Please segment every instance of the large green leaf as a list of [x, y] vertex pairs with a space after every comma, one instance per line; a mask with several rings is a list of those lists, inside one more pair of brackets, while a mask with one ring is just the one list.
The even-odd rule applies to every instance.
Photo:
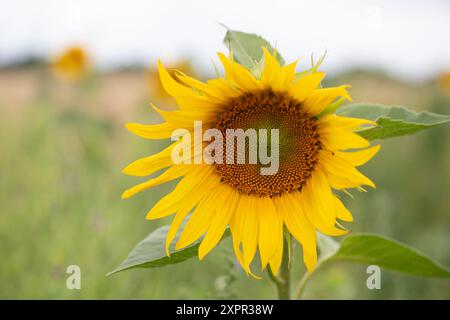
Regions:
[[224, 39], [225, 45], [232, 50], [231, 51], [236, 62], [252, 70], [256, 70], [260, 69], [263, 56], [262, 47], [266, 47], [272, 54], [276, 53], [276, 58], [281, 65], [284, 65], [284, 60], [280, 54], [275, 50], [267, 40], [255, 34], [232, 30], [228, 29]]
[[414, 249], [407, 246], [395, 240], [375, 234], [354, 234], [348, 236], [342, 240], [337, 250], [326, 258], [328, 262], [337, 261], [346, 261], [355, 262], [373, 265], [416, 276], [429, 277], [441, 277], [450, 278], [450, 270]]
[[[106, 275], [109, 275], [132, 268], [149, 268], [162, 267], [167, 265], [179, 263], [191, 258], [197, 256], [200, 240], [198, 240], [191, 245], [181, 250], [175, 250], [174, 247], [184, 228], [184, 223], [180, 228], [173, 242], [169, 249], [171, 254], [169, 258], [165, 251], [165, 241], [169, 226], [163, 226], [150, 233], [145, 239], [138, 243], [125, 260], [115, 269]], [[224, 238], [229, 235], [229, 230], [225, 231]]]
[[418, 112], [413, 111], [401, 106], [386, 106], [375, 104], [368, 104], [363, 103], [359, 104], [351, 104], [341, 107], [336, 113], [343, 116], [362, 118], [373, 120], [377, 122], [377, 126], [359, 130], [357, 133], [369, 140], [382, 139], [398, 136], [412, 134], [418, 131], [433, 127], [450, 121], [450, 116], [437, 114], [426, 111]]

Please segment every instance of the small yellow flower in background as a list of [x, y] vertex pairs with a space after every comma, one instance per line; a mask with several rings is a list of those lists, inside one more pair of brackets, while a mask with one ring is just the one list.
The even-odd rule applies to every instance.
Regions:
[[438, 87], [446, 94], [450, 96], [450, 70], [441, 73], [437, 78]]
[[364, 185], [375, 187], [374, 183], [356, 169], [371, 159], [379, 151], [379, 146], [371, 147], [369, 142], [354, 132], [362, 126], [375, 124], [369, 120], [344, 117], [324, 112], [337, 98], [351, 99], [347, 91], [348, 86], [320, 88], [325, 73], [313, 71], [299, 78], [295, 77], [296, 62], [281, 67], [270, 51], [264, 50], [265, 65], [260, 78], [255, 77], [248, 69], [219, 53], [225, 72], [225, 77], [201, 82], [182, 73], [176, 73], [177, 81], [160, 62], [158, 68], [162, 85], [167, 93], [175, 99], [180, 109], [172, 111], [163, 111], [155, 108], [166, 121], [158, 125], [127, 124], [127, 128], [136, 135], [148, 139], [168, 139], [178, 127], [194, 132], [194, 121], [202, 120], [204, 129], [214, 128], [224, 132], [229, 129], [266, 128], [278, 128], [280, 133], [279, 170], [275, 175], [261, 175], [258, 164], [174, 164], [170, 153], [178, 141], [158, 153], [135, 161], [122, 171], [126, 174], [136, 176], [148, 176], [162, 169], [167, 169], [163, 173], [124, 192], [122, 198], [128, 198], [139, 192], [181, 177], [175, 189], [160, 200], [147, 214], [147, 219], [157, 219], [175, 214], [166, 238], [166, 250], [169, 255], [168, 249], [184, 219], [193, 211], [181, 235], [177, 241], [175, 248], [180, 249], [189, 245], [203, 236], [198, 253], [201, 260], [218, 244], [225, 230], [229, 225], [236, 257], [247, 273], [251, 274], [250, 266], [258, 249], [263, 270], [269, 265], [274, 274], [278, 272], [283, 254], [283, 230], [287, 229], [303, 248], [303, 259], [308, 270], [312, 272], [317, 261], [316, 231], [333, 236], [347, 234], [338, 221], [352, 221], [352, 216], [332, 190], [361, 189]]
[[52, 64], [52, 70], [54, 75], [59, 79], [70, 82], [78, 81], [85, 77], [88, 73], [90, 68], [90, 64], [88, 54], [83, 48], [78, 46], [74, 46], [67, 49], [61, 54], [55, 58]]

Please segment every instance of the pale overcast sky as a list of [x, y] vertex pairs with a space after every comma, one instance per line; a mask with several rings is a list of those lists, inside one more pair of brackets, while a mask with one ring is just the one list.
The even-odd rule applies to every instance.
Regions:
[[309, 58], [311, 52], [318, 56], [326, 49], [328, 53], [324, 69], [332, 72], [356, 66], [379, 67], [406, 78], [426, 78], [443, 69], [450, 69], [450, 0], [423, 1], [391, 0], [372, 1], [368, 0], [316, 0], [312, 1], [286, 0], [229, 0], [225, 1], [203, 0], [130, 0], [126, 1], [104, 0], [15, 0], [2, 3], [0, 7], [0, 63], [6, 63], [31, 54], [49, 56], [74, 43], [82, 43], [89, 49], [97, 66], [104, 68], [133, 63], [153, 64], [159, 56], [167, 62], [186, 56], [192, 57], [198, 66], [212, 69], [210, 61], [218, 50], [225, 51], [222, 41], [224, 30], [218, 23], [223, 23], [233, 29], [259, 33], [276, 45], [288, 61], [303, 56]]

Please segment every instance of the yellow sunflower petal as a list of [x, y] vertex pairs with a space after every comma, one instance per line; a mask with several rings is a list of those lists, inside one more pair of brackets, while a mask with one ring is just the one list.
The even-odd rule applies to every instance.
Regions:
[[158, 63], [158, 68], [161, 82], [163, 87], [169, 95], [175, 98], [176, 101], [181, 110], [196, 110], [198, 111], [213, 110], [216, 108], [216, 104], [209, 100], [204, 96], [200, 95], [190, 88], [183, 85], [174, 79], [164, 67], [160, 61]]
[[258, 80], [254, 78], [250, 71], [241, 65], [231, 60], [221, 53], [218, 53], [219, 58], [221, 61], [225, 70], [225, 75], [228, 80], [233, 82], [244, 91], [252, 91], [261, 89], [261, 86]]
[[150, 104], [152, 108], [162, 116], [166, 122], [173, 124], [174, 127], [179, 128], [186, 128], [186, 129], [194, 127], [194, 122], [199, 120], [203, 121], [202, 125], [206, 125], [210, 122], [216, 120], [217, 115], [215, 111], [205, 110], [207, 111], [168, 111], [162, 110], [158, 108], [152, 104]]
[[281, 91], [279, 92], [283, 92], [288, 91], [295, 76], [295, 69], [297, 64], [297, 60], [289, 65], [283, 66], [275, 79], [274, 83], [272, 86], [272, 90], [276, 92]]
[[325, 131], [327, 130], [331, 131], [338, 130], [346, 130], [353, 131], [359, 128], [364, 125], [371, 125], [375, 126], [377, 123], [371, 120], [359, 118], [346, 117], [338, 116], [333, 114], [329, 114], [319, 118], [317, 122], [318, 124], [319, 130]]
[[212, 87], [219, 91], [224, 95], [230, 98], [234, 98], [240, 96], [242, 93], [237, 87], [233, 86], [230, 82], [225, 79], [221, 78], [216, 78], [218, 79], [211, 79], [207, 81], [207, 84]]
[[198, 254], [201, 261], [217, 244], [220, 240], [231, 218], [235, 211], [236, 206], [238, 202], [239, 198], [238, 194], [227, 185], [223, 185], [220, 191], [218, 191], [222, 193], [222, 197], [218, 198], [216, 205], [221, 210], [216, 210], [215, 214], [212, 218], [211, 224], [205, 236], [200, 245]]
[[160, 78], [161, 83], [166, 92], [170, 95], [174, 97], [191, 97], [197, 95], [192, 89], [185, 86], [173, 79], [173, 78], [165, 68], [160, 60], [158, 62], [158, 71]]
[[249, 269], [246, 269], [245, 263], [244, 262], [243, 255], [242, 251], [240, 247], [242, 240], [242, 228], [243, 224], [242, 222], [245, 217], [244, 215], [239, 214], [239, 204], [241, 201], [240, 197], [237, 204], [235, 213], [231, 219], [229, 224], [232, 235], [233, 248], [235, 252], [237, 258], [239, 262], [246, 272], [248, 273]]
[[311, 223], [306, 217], [302, 207], [298, 200], [298, 198], [292, 194], [287, 193], [278, 198], [273, 198], [278, 211], [283, 217], [284, 222], [287, 228], [297, 241], [302, 244], [305, 258], [308, 262], [309, 267], [314, 268], [317, 259], [316, 240], [316, 234], [314, 226]]
[[265, 197], [257, 198], [257, 210], [259, 226], [259, 233], [258, 242], [262, 268], [264, 270], [269, 261], [274, 255], [278, 245], [279, 238], [279, 234], [283, 232], [282, 227], [282, 218], [277, 214], [276, 209], [271, 198]]
[[239, 96], [243, 93], [234, 86], [233, 86], [231, 82], [221, 78], [208, 80], [206, 83], [200, 81], [194, 78], [189, 77], [181, 73], [178, 77], [181, 81], [201, 91], [209, 97], [209, 100], [213, 101], [216, 103], [226, 103], [230, 98], [234, 98]]
[[305, 251], [305, 247], [303, 247], [303, 260], [305, 264], [307, 269], [309, 273], [313, 272], [315, 267], [317, 263], [317, 252], [315, 251], [312, 253]]
[[325, 73], [321, 72], [315, 72], [302, 77], [291, 87], [289, 91], [291, 96], [300, 102], [303, 102], [310, 93], [319, 86], [321, 82], [325, 76]]
[[261, 79], [263, 83], [267, 86], [271, 87], [276, 86], [276, 80], [278, 76], [278, 75], [281, 71], [281, 67], [276, 59], [267, 49], [263, 47], [264, 57], [264, 69], [262, 73]]
[[327, 149], [332, 151], [350, 149], [365, 148], [370, 146], [370, 144], [367, 140], [355, 133], [345, 130], [337, 130], [333, 132], [332, 130], [328, 131], [323, 131], [319, 129], [320, 139], [322, 143]]
[[273, 256], [269, 261], [269, 265], [271, 270], [274, 275], [277, 275], [282, 261], [283, 255], [283, 246], [284, 238], [283, 231], [282, 229], [278, 236], [279, 238], [277, 242], [278, 243]]
[[347, 152], [335, 151], [336, 156], [341, 158], [345, 160], [355, 167], [360, 166], [368, 162], [380, 149], [381, 145], [377, 145], [363, 150], [362, 150], [351, 152]]
[[336, 206], [336, 217], [341, 220], [344, 221], [350, 222], [353, 221], [353, 218], [351, 213], [350, 212], [344, 205], [341, 201], [340, 199], [335, 196]]
[[187, 111], [208, 111], [219, 110], [221, 106], [221, 104], [219, 104], [215, 101], [211, 101], [211, 100], [204, 96], [193, 96], [191, 97], [179, 97], [175, 98], [175, 100], [177, 104], [180, 108], [180, 110]]
[[313, 271], [317, 262], [316, 233], [314, 226], [309, 221], [304, 214], [303, 209], [298, 201], [301, 192], [297, 192], [293, 194], [286, 194], [281, 197], [276, 199], [275, 203], [279, 212], [282, 212], [284, 222], [289, 231], [302, 246], [303, 250], [303, 260], [309, 272]]
[[[231, 219], [229, 224], [232, 235], [232, 239], [233, 247], [236, 257], [238, 261], [243, 268], [247, 275], [250, 275], [256, 279], [262, 279], [253, 273], [250, 269], [250, 265], [245, 263], [243, 253], [240, 247], [242, 242], [242, 237], [243, 231], [240, 229], [244, 226], [242, 222], [246, 215], [238, 214], [237, 206], [235, 213]], [[242, 197], [239, 193], [239, 199]], [[238, 203], [242, 200], [238, 199]], [[256, 250], [256, 244], [255, 246], [255, 252]]]
[[140, 192], [161, 184], [178, 178], [182, 176], [187, 174], [191, 169], [188, 165], [177, 165], [171, 167], [157, 177], [137, 185], [125, 191], [122, 195], [122, 199], [127, 199], [136, 194]]
[[[167, 255], [170, 255], [170, 250], [169, 252], [170, 245], [174, 239], [182, 222], [189, 213], [198, 203], [205, 195], [210, 190], [209, 186], [206, 182], [204, 185], [204, 189], [198, 188], [191, 189], [189, 193], [186, 194], [186, 196], [180, 204], [181, 204], [180, 208], [177, 213], [169, 228], [166, 240], [166, 251]], [[218, 242], [223, 234], [224, 227], [222, 231], [218, 229], [214, 229], [215, 233], [213, 234], [218, 237]], [[209, 233], [214, 226], [212, 225], [209, 231]], [[211, 178], [208, 182], [212, 182]], [[199, 255], [201, 248], [200, 244]]]
[[259, 230], [258, 222], [258, 218], [256, 208], [257, 196], [252, 196], [242, 195], [238, 204], [235, 215], [243, 217], [237, 221], [240, 225], [242, 244], [244, 263], [244, 269], [248, 269], [255, 255], [257, 247], [258, 241], [258, 228]]
[[202, 195], [202, 191], [207, 190], [212, 186], [213, 186], [216, 181], [215, 179], [206, 179], [214, 174], [212, 168], [207, 168], [211, 166], [192, 166], [192, 168], [188, 174], [178, 183], [174, 190], [159, 200], [146, 215], [146, 219], [152, 220], [164, 217], [172, 214], [180, 209], [184, 201], [188, 201], [192, 193], [196, 193]]
[[215, 212], [216, 205], [216, 201], [218, 197], [222, 196], [219, 189], [221, 181], [217, 180], [214, 185], [206, 190], [204, 194], [202, 199], [187, 223], [177, 243], [176, 244], [175, 249], [180, 249], [189, 245], [200, 238], [207, 230], [210, 225]]
[[341, 185], [345, 188], [353, 188], [358, 187], [362, 185], [366, 185], [375, 188], [375, 184], [368, 178], [361, 173], [354, 167], [348, 162], [338, 157], [331, 152], [327, 150], [319, 150], [319, 159], [321, 166], [324, 170], [324, 171], [333, 187], [336, 188], [333, 184]]
[[151, 125], [147, 125], [135, 123], [127, 123], [126, 128], [134, 134], [143, 138], [148, 139], [163, 139], [170, 138], [173, 132], [177, 127], [172, 124], [166, 122], [164, 123]]
[[165, 248], [167, 256], [170, 256], [170, 246], [178, 231], [182, 223], [188, 214], [191, 209], [189, 206], [185, 206], [179, 211], [178, 211], [171, 223], [166, 237], [166, 241]]
[[314, 116], [319, 114], [330, 104], [339, 97], [344, 97], [351, 102], [351, 98], [346, 89], [350, 86], [344, 85], [345, 86], [334, 87], [332, 88], [316, 89], [311, 92], [307, 96], [304, 100], [302, 105], [305, 110], [310, 114]]
[[145, 176], [150, 175], [159, 170], [168, 167], [172, 165], [173, 163], [171, 156], [172, 148], [178, 143], [172, 143], [172, 144], [160, 152], [150, 156], [139, 159], [133, 162], [123, 169], [122, 172], [125, 174], [135, 176]]
[[336, 228], [335, 211], [335, 202], [329, 185], [324, 174], [319, 170], [315, 170], [312, 176], [308, 179], [307, 183], [303, 186], [301, 193], [296, 193], [297, 199], [300, 199], [304, 212], [310, 222], [322, 233], [328, 235], [337, 236], [346, 234], [348, 231]]

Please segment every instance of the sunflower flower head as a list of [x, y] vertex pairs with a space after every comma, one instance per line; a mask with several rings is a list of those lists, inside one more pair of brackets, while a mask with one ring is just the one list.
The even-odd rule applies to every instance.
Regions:
[[56, 78], [66, 82], [74, 82], [78, 81], [82, 79], [86, 76], [88, 72], [90, 67], [89, 58], [87, 53], [82, 47], [78, 46], [67, 48], [64, 52], [55, 58], [52, 64], [52, 71]]
[[[373, 158], [380, 146], [371, 147], [368, 141], [354, 132], [358, 127], [375, 124], [369, 120], [338, 116], [329, 112], [334, 101], [350, 98], [347, 85], [322, 89], [321, 84], [325, 74], [314, 69], [300, 76], [296, 75], [296, 62], [281, 66], [270, 52], [264, 48], [264, 67], [259, 77], [254, 76], [250, 70], [222, 54], [218, 54], [226, 75], [203, 82], [181, 73], [176, 73], [177, 81], [159, 61], [158, 67], [161, 83], [167, 93], [174, 98], [179, 108], [173, 111], [157, 110], [165, 121], [157, 125], [127, 124], [127, 128], [136, 135], [148, 139], [169, 139], [175, 130], [182, 128], [186, 131], [182, 138], [160, 152], [133, 162], [123, 170], [126, 175], [147, 176], [164, 169], [163, 173], [124, 192], [122, 198], [128, 198], [139, 192], [172, 180], [179, 179], [175, 189], [160, 200], [146, 215], [149, 220], [174, 215], [166, 240], [167, 251], [183, 221], [187, 220], [184, 228], [175, 245], [175, 249], [181, 249], [202, 238], [198, 253], [201, 260], [218, 244], [226, 228], [230, 228], [235, 255], [247, 273], [252, 274], [250, 266], [258, 251], [263, 270], [269, 265], [274, 274], [278, 274], [283, 254], [284, 230], [288, 231], [302, 246], [304, 263], [309, 271], [313, 270], [317, 260], [316, 231], [326, 235], [339, 236], [347, 233], [339, 221], [352, 221], [352, 216], [335, 192], [365, 186], [375, 187], [374, 183], [355, 168]], [[174, 150], [195, 131], [195, 123], [200, 120], [204, 129], [215, 129], [226, 137], [227, 130], [266, 129], [278, 129], [278, 165], [275, 173], [265, 174], [262, 169], [267, 167], [264, 162], [242, 163], [231, 161], [197, 162], [198, 151], [187, 152], [184, 163], [173, 163], [172, 156]], [[249, 155], [248, 151], [233, 149], [228, 153], [229, 146], [225, 140], [222, 157], [236, 158]]]

